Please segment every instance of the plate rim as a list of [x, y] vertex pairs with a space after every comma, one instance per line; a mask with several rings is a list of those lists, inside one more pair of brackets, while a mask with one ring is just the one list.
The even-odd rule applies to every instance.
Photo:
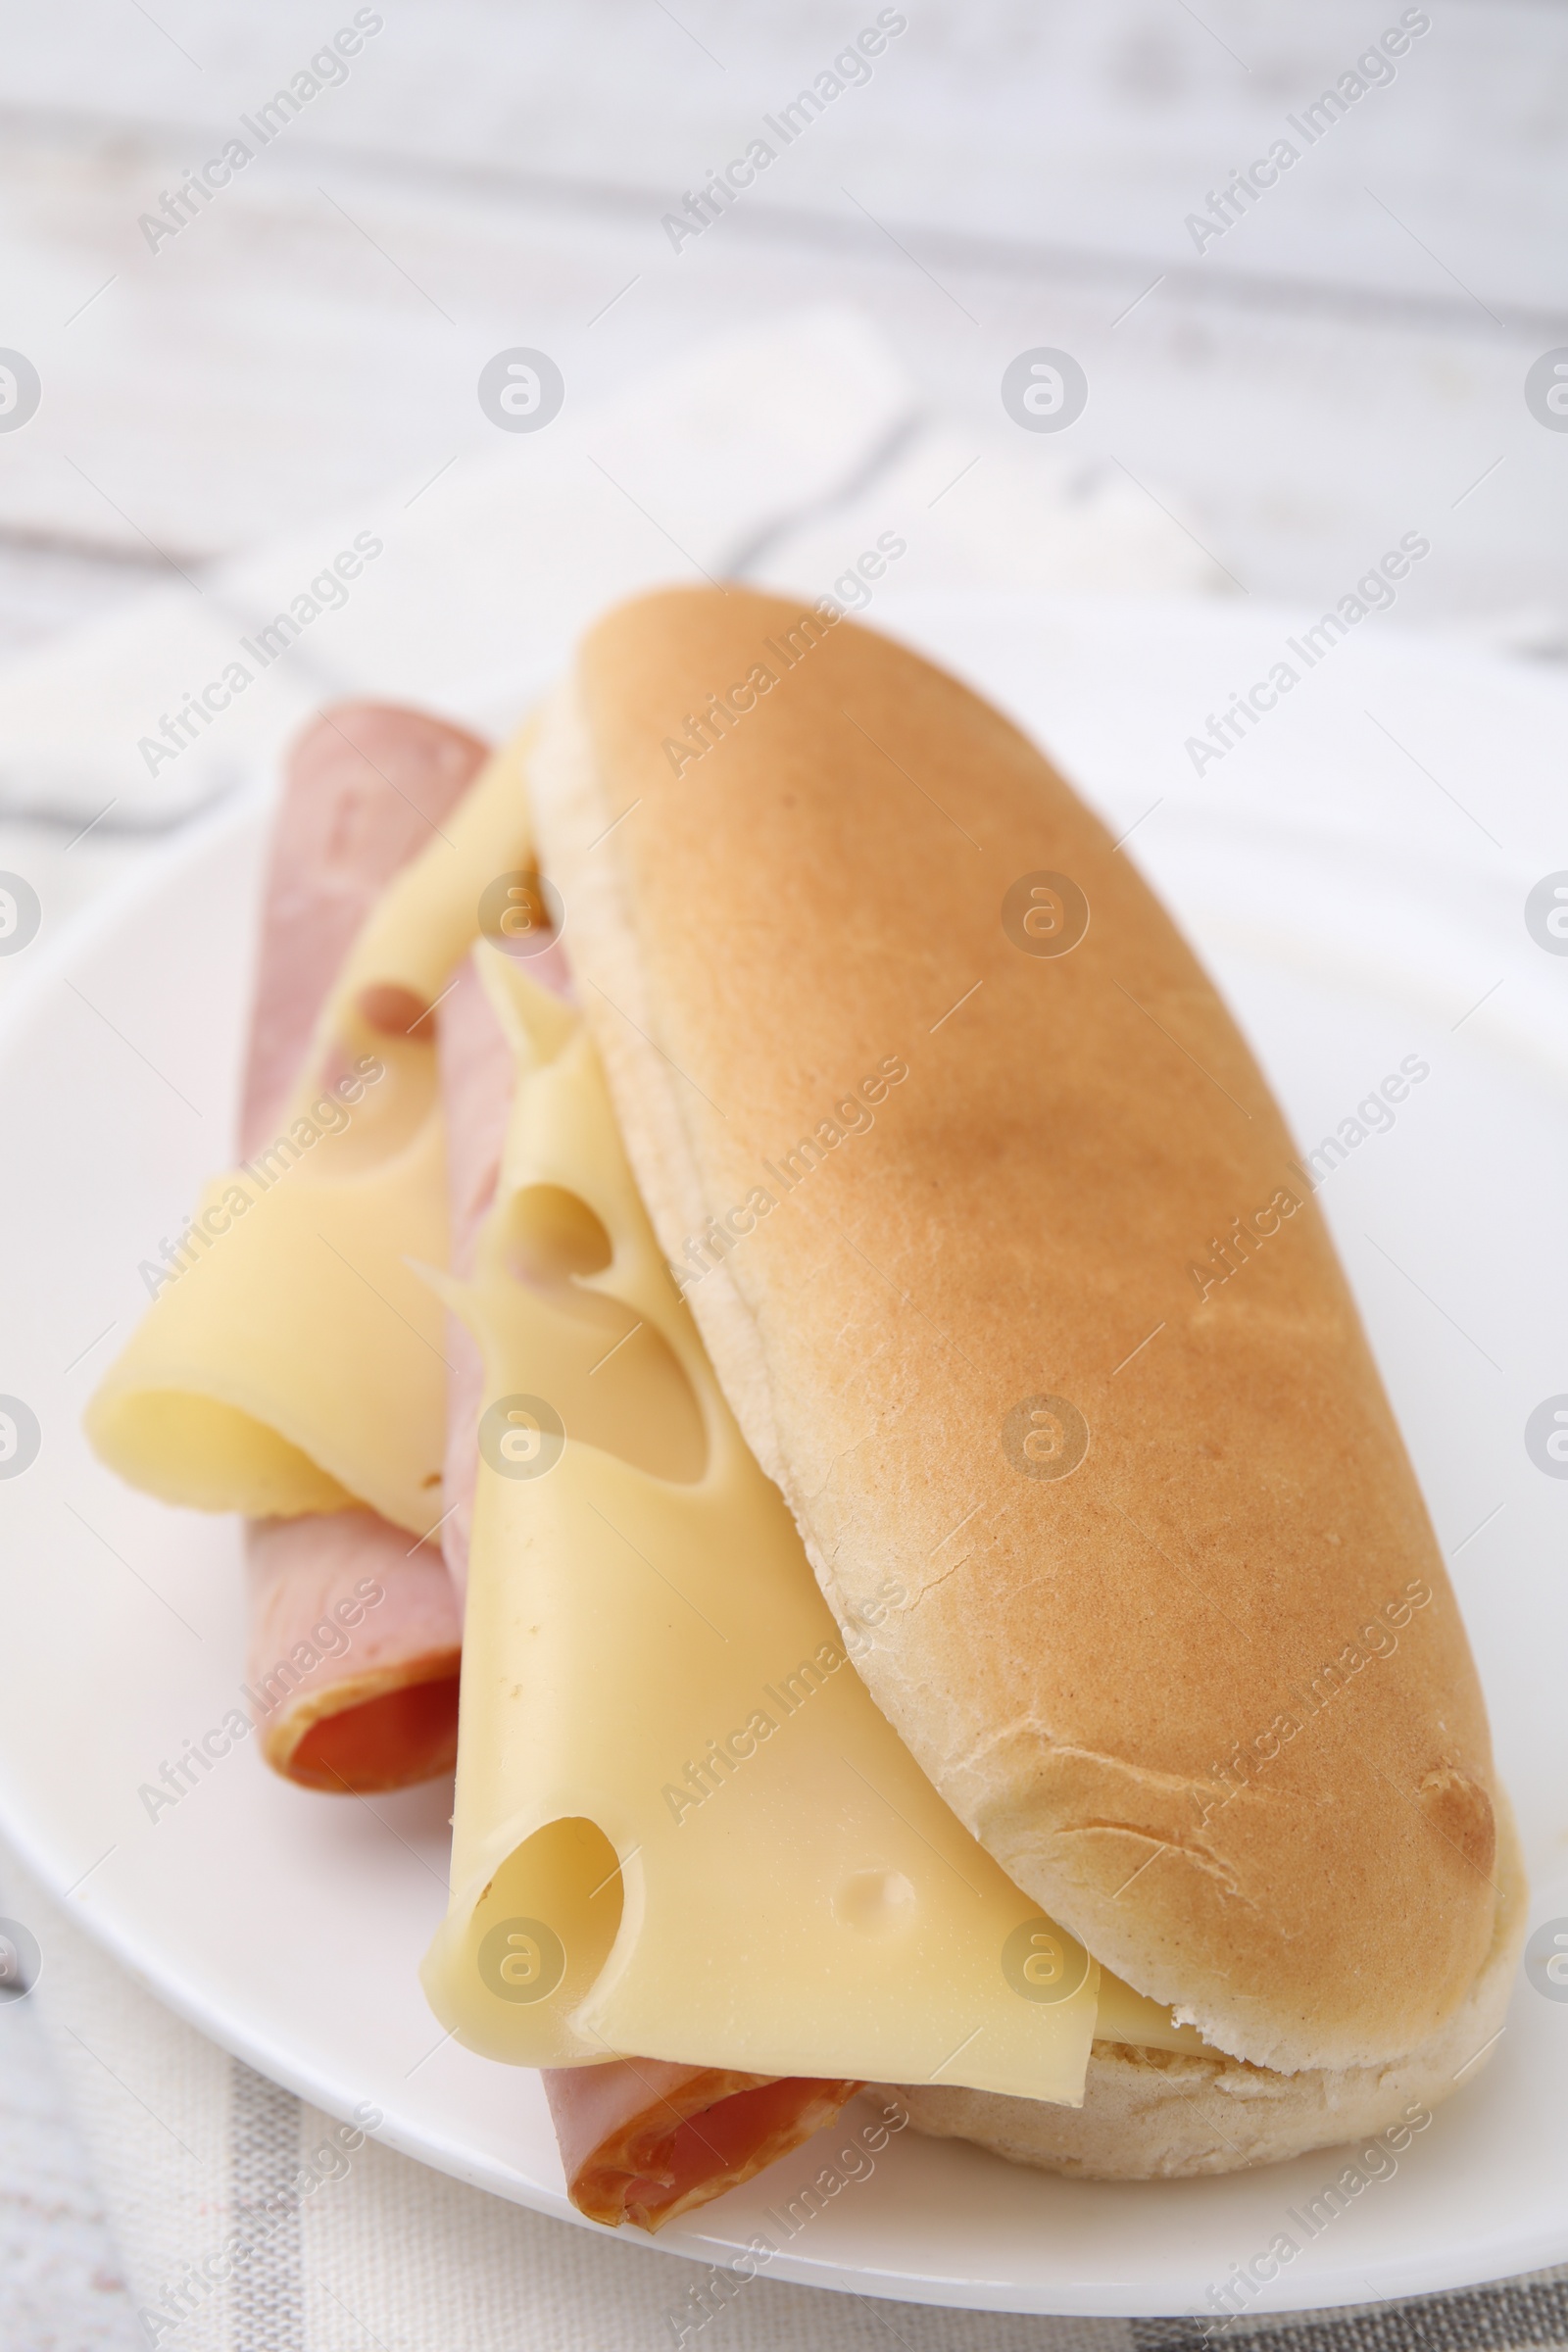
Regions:
[[[320, 2110], [345, 2121], [354, 2111], [350, 2090], [277, 2040], [169, 1969], [115, 1914], [67, 1909], [66, 1875], [24, 1812], [16, 1809], [0, 1738], [0, 1832], [51, 1901], [157, 2000], [211, 2040]], [[175, 832], [65, 919], [0, 1003], [0, 1057], [36, 1022], [47, 996], [95, 947], [123, 932], [180, 879], [263, 819], [276, 792], [266, 779], [254, 779], [193, 814]], [[1054, 2283], [1044, 2301], [1026, 2289], [954, 2278], [913, 2278], [880, 2269], [855, 2269], [779, 2250], [765, 2276], [834, 2292], [864, 2293], [929, 2307], [1063, 2316], [1163, 2317], [1171, 2306], [1126, 2293], [1112, 2304], [1100, 2284], [1086, 2280], [1080, 2294]], [[498, 2180], [488, 2159], [475, 2159], [456, 2136], [406, 2132], [388, 2121], [374, 2133], [379, 2143], [463, 2182], [611, 2240], [691, 2259], [725, 2262], [734, 2244], [690, 2229], [634, 2239], [579, 2215], [563, 2194], [515, 2176], [510, 2185]], [[1407, 2282], [1390, 2287], [1391, 2298], [1429, 2295], [1513, 2277], [1568, 2259], [1568, 2217], [1558, 2236], [1541, 2230], [1485, 2254], [1435, 2247], [1424, 2284], [1409, 2286], [1406, 2256], [1359, 2265], [1360, 2292], [1317, 2290], [1310, 2302], [1274, 2305], [1261, 2297], [1249, 2315], [1267, 2318], [1354, 2307], [1383, 2274]], [[895, 625], [906, 611], [988, 607], [1017, 615], [1050, 612], [1065, 620], [1095, 606], [1099, 616], [1130, 600], [1034, 596], [1006, 591], [910, 591], [886, 617]], [[1213, 625], [1218, 638], [1234, 615], [1225, 600], [1162, 597], [1137, 600], [1143, 609], [1180, 607]], [[1494, 685], [1516, 671], [1545, 684], [1535, 665], [1486, 647], [1467, 648]], [[1391, 631], [1408, 647], [1452, 660], [1452, 648], [1415, 630]]]

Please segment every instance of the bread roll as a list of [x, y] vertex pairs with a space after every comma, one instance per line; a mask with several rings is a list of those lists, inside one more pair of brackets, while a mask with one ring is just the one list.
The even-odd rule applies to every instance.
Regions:
[[1019, 2164], [1072, 2178], [1129, 2180], [1221, 2174], [1360, 2139], [1420, 2120], [1478, 2076], [1502, 2029], [1527, 1924], [1528, 1889], [1506, 1798], [1499, 1801], [1498, 1903], [1492, 1949], [1459, 2007], [1422, 2046], [1377, 2065], [1280, 2073], [1214, 2054], [1188, 2054], [1097, 2041], [1092, 2048], [1081, 2108], [931, 2083], [884, 2086], [907, 2108], [913, 2128], [928, 2135], [968, 2139]]
[[564, 935], [643, 1197], [752, 1448], [792, 1505], [814, 1569], [876, 1699], [944, 1797], [1014, 1880], [1112, 1969], [1244, 2066], [1289, 2074], [1385, 2068], [1444, 2035], [1494, 1947], [1496, 1809], [1488, 1725], [1461, 1619], [1356, 1311], [1285, 1126], [1245, 1040], [1163, 906], [1038, 749], [952, 676], [850, 620], [736, 588], [653, 594], [614, 612], [590, 634], [549, 715], [529, 779], [546, 860], [565, 903]]

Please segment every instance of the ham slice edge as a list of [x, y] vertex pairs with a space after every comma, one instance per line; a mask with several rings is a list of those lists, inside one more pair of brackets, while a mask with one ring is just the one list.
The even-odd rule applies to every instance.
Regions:
[[856, 2081], [771, 2077], [629, 2058], [576, 2069], [546, 2069], [543, 2077], [572, 2204], [589, 2218], [615, 2228], [628, 2221], [650, 2232], [753, 2178], [829, 2124], [863, 2084]]
[[[456, 1753], [462, 1606], [439, 1552], [366, 1509], [248, 1524], [246, 1543], [251, 1607], [246, 1678], [258, 1695], [264, 1757], [284, 1778], [324, 1790], [368, 1794], [450, 1773]], [[325, 710], [290, 749], [270, 843], [241, 1123], [242, 1155], [262, 1148], [283, 1112], [313, 1039], [321, 1005], [357, 934], [391, 879], [422, 850], [489, 756], [481, 741], [430, 714], [391, 706], [356, 702]], [[366, 1604], [365, 1584], [380, 1596]]]

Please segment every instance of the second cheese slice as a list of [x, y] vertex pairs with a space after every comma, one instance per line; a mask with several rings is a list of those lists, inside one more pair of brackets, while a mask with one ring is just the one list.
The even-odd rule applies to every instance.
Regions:
[[491, 950], [479, 949], [487, 985], [515, 1052], [520, 1080], [495, 1205], [481, 1234], [474, 1283], [448, 1293], [476, 1334], [487, 1365], [465, 1649], [451, 1911], [422, 1972], [434, 2011], [468, 2048], [514, 2063], [556, 2066], [626, 2053], [756, 2073], [934, 2081], [1079, 2103], [1098, 2008], [1099, 1967], [991, 1861], [938, 1796], [867, 1693], [813, 1579], [792, 1518], [742, 1440], [658, 1249], [624, 1159], [594, 1047], [577, 1018]]

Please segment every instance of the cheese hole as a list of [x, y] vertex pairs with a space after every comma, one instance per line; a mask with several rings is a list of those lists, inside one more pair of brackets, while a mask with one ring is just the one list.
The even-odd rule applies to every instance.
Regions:
[[425, 999], [402, 984], [382, 982], [371, 984], [362, 989], [356, 1001], [356, 1008], [367, 1025], [380, 1035], [395, 1039], [410, 1036], [418, 1028], [427, 1025], [431, 1007]]
[[316, 1163], [322, 1177], [350, 1179], [401, 1152], [439, 1111], [433, 1010], [421, 995], [400, 983], [378, 982], [363, 987], [345, 1009], [343, 1029], [326, 1049], [314, 1116], [332, 1130]]
[[509, 1208], [505, 1256], [510, 1269], [521, 1280], [550, 1286], [604, 1271], [612, 1262], [614, 1249], [604, 1223], [580, 1196], [559, 1185], [537, 1184], [517, 1192]]
[[839, 1883], [832, 1899], [833, 1914], [840, 1924], [869, 1934], [885, 1934], [906, 1924], [913, 1918], [917, 1902], [915, 1887], [902, 1872], [875, 1869], [855, 1873]]
[[514, 1849], [494, 1875], [474, 1910], [467, 1934], [471, 1967], [499, 2007], [515, 2009], [521, 2019], [542, 2002], [564, 2013], [586, 1997], [604, 1967], [619, 1928], [623, 1904], [622, 1879], [616, 1851], [598, 1824], [583, 1818], [563, 1818], [546, 1825]]
[[615, 1247], [603, 1221], [578, 1193], [556, 1184], [534, 1184], [514, 1194], [500, 1219], [500, 1251], [508, 1271], [523, 1286], [536, 1346], [550, 1369], [547, 1395], [571, 1443], [592, 1446], [661, 1479], [677, 1484], [697, 1483], [707, 1472], [710, 1446], [703, 1411], [691, 1380], [662, 1330], [622, 1299], [590, 1282], [612, 1265]]

